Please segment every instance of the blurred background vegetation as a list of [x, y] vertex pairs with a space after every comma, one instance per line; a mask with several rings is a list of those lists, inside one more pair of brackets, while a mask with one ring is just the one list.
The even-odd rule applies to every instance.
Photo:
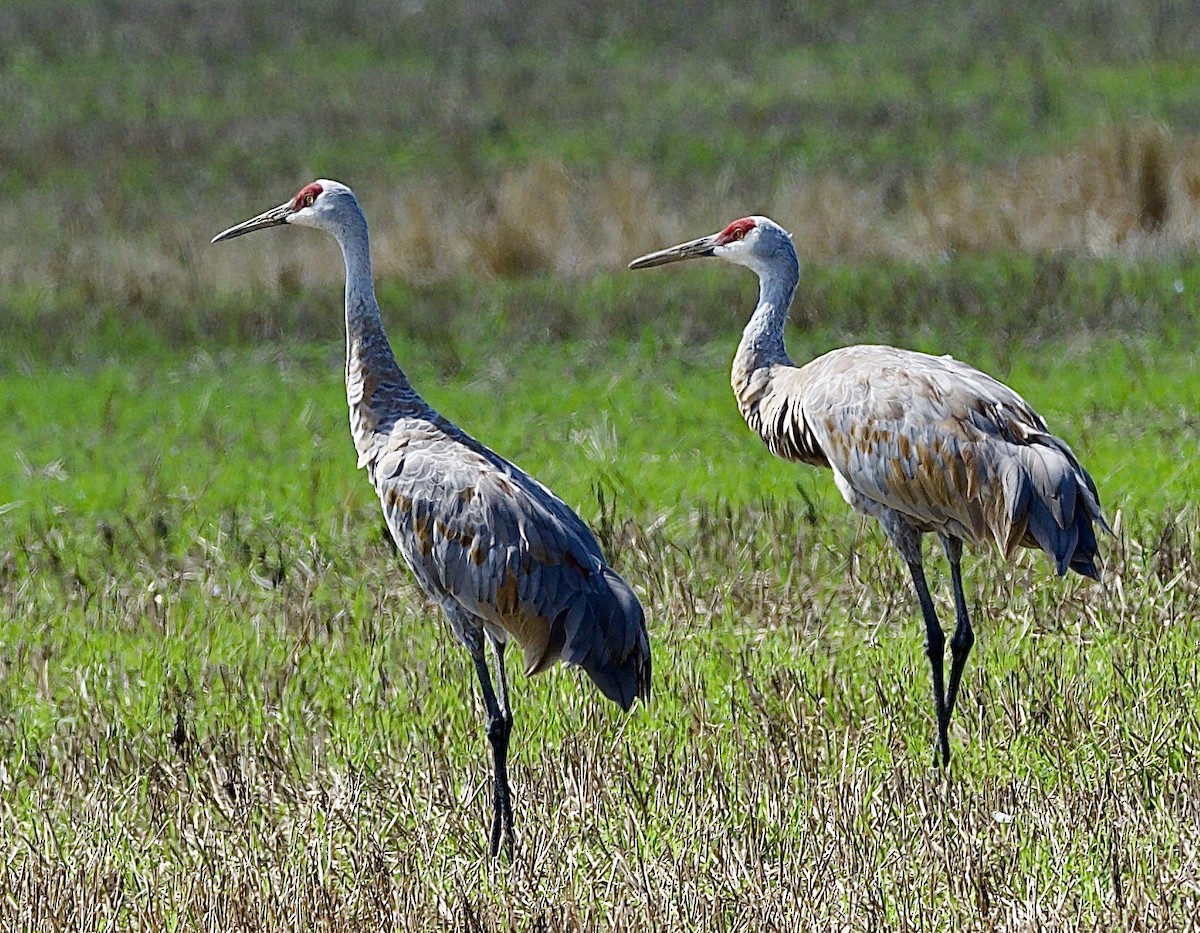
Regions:
[[[390, 2], [192, 0], [15, 0], [0, 7], [0, 224], [0, 363], [128, 351], [132, 333], [176, 345], [338, 336], [340, 321], [326, 309], [337, 289], [337, 252], [269, 236], [230, 250], [207, 245], [214, 232], [283, 200], [314, 176], [334, 177], [356, 188], [373, 225], [378, 275], [423, 317], [451, 326], [463, 306], [481, 307], [497, 293], [520, 308], [532, 334], [586, 326], [556, 313], [585, 282], [615, 277], [638, 251], [711, 230], [744, 213], [768, 212], [794, 231], [802, 254], [825, 267], [846, 262], [919, 263], [972, 254], [1185, 258], [1196, 245], [1200, 196], [1200, 8], [1183, 0], [1112, 2], [773, 2], [748, 4], [469, 0]], [[602, 316], [636, 336], [648, 302], [672, 287], [659, 280], [612, 287], [582, 317]], [[738, 300], [738, 285], [710, 283], [721, 309]], [[529, 285], [543, 275], [568, 286]], [[1088, 292], [1111, 288], [1108, 272]]]

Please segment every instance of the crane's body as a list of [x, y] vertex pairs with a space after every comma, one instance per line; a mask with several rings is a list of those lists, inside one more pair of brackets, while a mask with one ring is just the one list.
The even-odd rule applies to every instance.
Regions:
[[[799, 279], [799, 263], [789, 234], [767, 217], [746, 217], [712, 235], [633, 260], [632, 269], [711, 255], [752, 268], [760, 278], [760, 300], [744, 331], [733, 362], [731, 382], [742, 416], [776, 456], [831, 469], [839, 491], [855, 510], [878, 519], [910, 569], [926, 625], [926, 649], [931, 663], [939, 734], [935, 757], [949, 764], [948, 728], [965, 663], [974, 640], [960, 572], [962, 544], [994, 543], [1009, 560], [1020, 546], [1044, 549], [1053, 559], [1059, 575], [1070, 569], [1098, 580], [1096, 525], [1107, 531], [1094, 484], [1067, 444], [1049, 432], [1043, 419], [1013, 390], [988, 375], [953, 359], [885, 346], [863, 345], [835, 349], [798, 368], [786, 353], [782, 334]], [[949, 687], [945, 689], [943, 674], [944, 637], [924, 578], [921, 537], [930, 531], [940, 536], [951, 566], [956, 613]]]
[[885, 523], [905, 522], [921, 533], [935, 533], [978, 546], [992, 542], [1011, 560], [1020, 546], [1043, 548], [1053, 557], [1060, 574], [1069, 566], [1095, 578], [1093, 521], [1100, 511], [1090, 481], [1067, 445], [1049, 432], [1044, 422], [1016, 392], [981, 371], [952, 359], [886, 346], [860, 345], [833, 350], [799, 368], [785, 363], [759, 368], [739, 354], [735, 361], [732, 382], [742, 416], [778, 457], [831, 468], [838, 489], [852, 507]]
[[583, 667], [604, 694], [627, 710], [647, 686], [640, 665], [627, 662], [648, 650], [640, 605], [628, 585], [606, 564], [594, 536], [578, 516], [549, 489], [438, 414], [412, 391], [403, 378], [378, 380], [367, 375], [381, 370], [365, 364], [352, 346], [347, 369], [352, 432], [359, 454], [359, 467], [366, 467], [396, 544], [423, 590], [444, 608], [459, 638], [464, 639], [463, 627], [480, 627], [502, 644], [514, 639], [523, 651], [526, 674], [540, 673], [561, 659]]
[[[324, 228], [338, 240], [345, 261], [346, 383], [352, 433], [360, 468], [365, 468], [378, 495], [389, 530], [419, 585], [444, 611], [453, 631], [472, 655], [488, 714], [488, 734], [493, 750], [495, 778], [491, 855], [512, 849], [512, 813], [506, 766], [508, 740], [512, 723], [504, 661], [505, 646], [512, 639], [523, 649], [526, 673], [538, 673], [560, 660], [582, 667], [605, 695], [628, 711], [636, 698], [649, 699], [651, 670], [650, 651], [642, 607], [628, 584], [608, 566], [591, 531], [569, 506], [541, 484], [440, 415], [416, 393], [394, 357], [384, 329], [373, 283], [367, 223], [351, 190], [339, 183], [322, 179], [303, 188], [288, 202], [217, 235], [216, 241], [286, 223]], [[496, 661], [496, 682], [491, 679], [483, 643], [491, 643]]]

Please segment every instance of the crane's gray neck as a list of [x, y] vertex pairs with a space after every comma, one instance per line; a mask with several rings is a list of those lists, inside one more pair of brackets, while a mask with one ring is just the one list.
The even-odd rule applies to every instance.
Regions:
[[347, 351], [346, 360], [347, 397], [352, 411], [352, 427], [355, 433], [369, 434], [386, 425], [400, 412], [423, 406], [423, 401], [418, 397], [395, 358], [386, 334], [374, 288], [368, 229], [360, 209], [356, 206], [350, 217], [333, 231], [342, 251], [346, 268], [345, 307]]
[[735, 359], [735, 365], [742, 369], [751, 371], [777, 364], [792, 365], [784, 346], [784, 330], [788, 314], [799, 280], [799, 262], [790, 244], [772, 257], [772, 262], [756, 269], [760, 280], [760, 291], [758, 304], [744, 330]]
[[342, 251], [346, 269], [345, 306], [348, 368], [352, 361], [368, 364], [378, 375], [407, 384], [407, 380], [396, 361], [387, 338], [374, 288], [368, 229], [361, 211], [357, 211], [334, 233]]

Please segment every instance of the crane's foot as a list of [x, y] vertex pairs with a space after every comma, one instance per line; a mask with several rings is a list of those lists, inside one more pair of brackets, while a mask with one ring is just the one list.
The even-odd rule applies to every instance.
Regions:
[[949, 771], [951, 759], [950, 743], [948, 734], [950, 717], [946, 712], [938, 720], [938, 733], [933, 752], [933, 769]]
[[505, 860], [511, 863], [513, 859], [514, 838], [513, 820], [511, 806], [507, 801], [503, 806], [497, 801], [494, 811], [491, 830], [490, 849], [490, 854], [493, 859], [499, 859], [502, 853]]

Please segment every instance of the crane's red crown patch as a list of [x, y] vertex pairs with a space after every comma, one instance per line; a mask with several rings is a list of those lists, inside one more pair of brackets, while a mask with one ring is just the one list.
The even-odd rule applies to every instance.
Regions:
[[293, 201], [293, 210], [299, 210], [312, 204], [323, 189], [318, 183], [314, 182], [302, 188], [296, 195]]
[[753, 218], [747, 217], [735, 221], [729, 224], [718, 236], [718, 245], [724, 245], [739, 240], [743, 239], [748, 232], [756, 226], [756, 222]]

